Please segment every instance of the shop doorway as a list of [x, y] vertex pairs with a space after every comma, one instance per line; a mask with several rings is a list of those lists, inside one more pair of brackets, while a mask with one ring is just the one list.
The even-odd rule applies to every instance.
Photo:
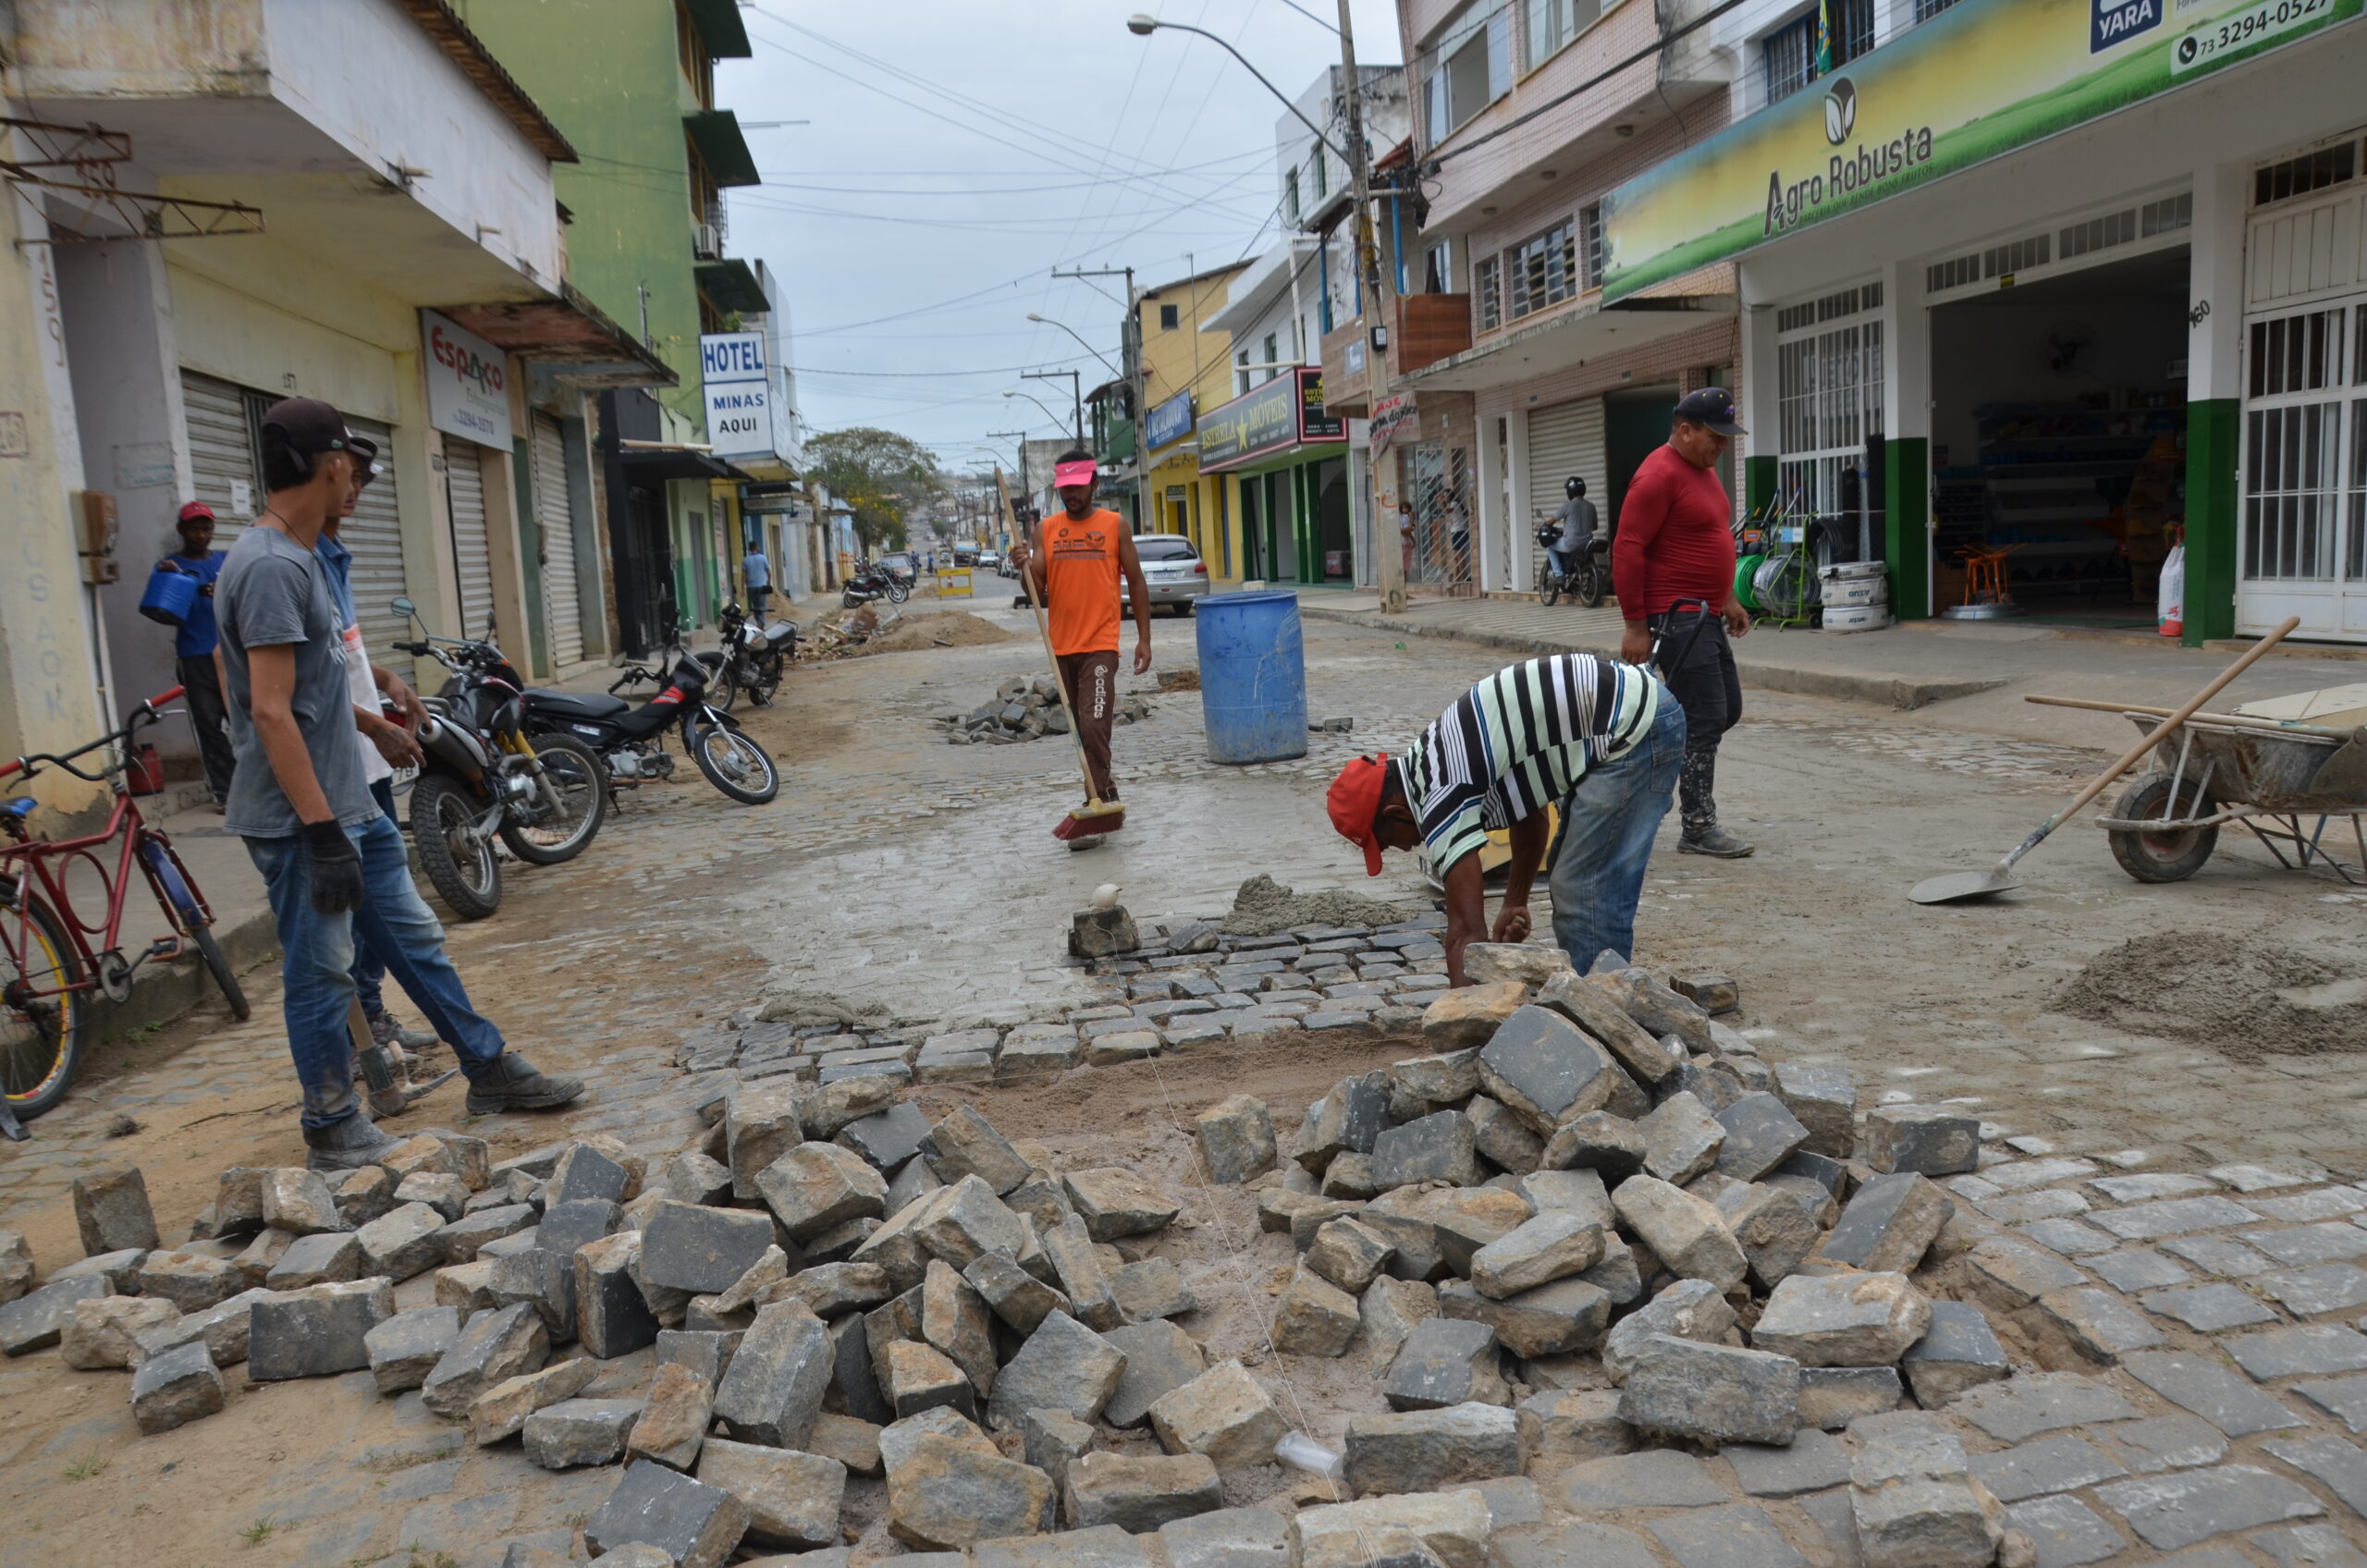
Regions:
[[1633, 473], [1648, 456], [1669, 439], [1673, 410], [1682, 393], [1675, 386], [1613, 392], [1603, 398], [1602, 435], [1607, 499], [1598, 511], [1605, 527], [1614, 529]]
[[1260, 567], [1266, 557], [1264, 539], [1268, 515], [1263, 476], [1245, 476], [1240, 480], [1237, 487], [1240, 500], [1240, 537], [1242, 545], [1242, 580], [1257, 582], [1265, 576]]
[[1350, 582], [1355, 574], [1346, 459], [1333, 457], [1317, 464], [1315, 477], [1321, 575], [1322, 582]]
[[2080, 624], [2150, 628], [2154, 623], [2160, 566], [2184, 522], [2189, 251], [2179, 246], [1932, 308], [1933, 603], [1942, 613], [1966, 604], [1968, 582], [2000, 573], [2017, 614]]

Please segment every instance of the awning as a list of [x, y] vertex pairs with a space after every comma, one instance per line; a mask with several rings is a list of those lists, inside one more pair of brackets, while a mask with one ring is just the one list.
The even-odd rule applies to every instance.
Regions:
[[747, 313], [767, 312], [771, 306], [753, 269], [741, 258], [725, 258], [719, 261], [698, 263], [693, 269], [697, 288], [720, 312]]
[[580, 387], [673, 386], [680, 381], [675, 372], [606, 314], [571, 284], [561, 282], [559, 299], [442, 307], [441, 313], [478, 336], [547, 370], [556, 380]]
[[753, 52], [735, 0], [684, 0], [684, 6], [709, 55], [717, 58], [748, 58]]
[[1738, 294], [1730, 263], [1703, 268], [1613, 305], [1593, 302], [1557, 314], [1541, 323], [1500, 333], [1481, 344], [1399, 378], [1398, 386], [1408, 391], [1478, 391], [1523, 382], [1687, 333], [1738, 313]]
[[625, 449], [619, 452], [629, 484], [681, 480], [745, 482], [751, 477], [730, 464], [709, 454], [685, 448], [650, 449]]
[[728, 110], [707, 110], [684, 116], [684, 128], [717, 185], [724, 188], [759, 185], [762, 181], [733, 111]]

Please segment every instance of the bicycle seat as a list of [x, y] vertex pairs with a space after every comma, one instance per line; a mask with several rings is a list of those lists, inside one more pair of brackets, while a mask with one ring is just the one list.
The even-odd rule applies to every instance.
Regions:
[[10, 815], [21, 818], [30, 815], [40, 803], [35, 798], [19, 796], [0, 803], [0, 815]]
[[596, 719], [611, 717], [629, 711], [632, 705], [621, 698], [603, 693], [576, 693], [530, 687], [524, 694], [531, 706], [555, 716]]

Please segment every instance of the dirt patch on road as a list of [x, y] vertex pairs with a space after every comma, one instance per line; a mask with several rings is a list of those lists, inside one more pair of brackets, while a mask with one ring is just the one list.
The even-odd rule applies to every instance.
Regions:
[[1411, 912], [1395, 905], [1355, 894], [1332, 892], [1300, 895], [1261, 872], [1242, 884], [1232, 911], [1224, 919], [1220, 929], [1235, 936], [1266, 936], [1305, 925], [1323, 925], [1352, 927], [1389, 925], [1411, 918]]
[[857, 656], [881, 653], [916, 651], [943, 645], [964, 646], [995, 643], [1014, 640], [1014, 634], [966, 611], [944, 611], [909, 617], [851, 651]]
[[2367, 1050], [2367, 975], [2353, 948], [2348, 953], [2286, 938], [2189, 930], [2134, 938], [2096, 956], [2059, 994], [2054, 1010], [2134, 1033], [2205, 1043], [2239, 1060], [2254, 1060], [2264, 1055]]

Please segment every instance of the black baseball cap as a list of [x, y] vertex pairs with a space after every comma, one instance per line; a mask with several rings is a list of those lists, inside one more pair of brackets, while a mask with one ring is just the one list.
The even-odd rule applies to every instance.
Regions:
[[1674, 407], [1674, 418], [1704, 426], [1721, 435], [1731, 436], [1747, 434], [1736, 421], [1736, 410], [1732, 395], [1723, 387], [1709, 386], [1686, 394]]
[[350, 449], [354, 439], [337, 410], [322, 399], [294, 397], [275, 404], [264, 413], [261, 423], [264, 428], [276, 428], [284, 434], [291, 449], [311, 458], [333, 451]]

